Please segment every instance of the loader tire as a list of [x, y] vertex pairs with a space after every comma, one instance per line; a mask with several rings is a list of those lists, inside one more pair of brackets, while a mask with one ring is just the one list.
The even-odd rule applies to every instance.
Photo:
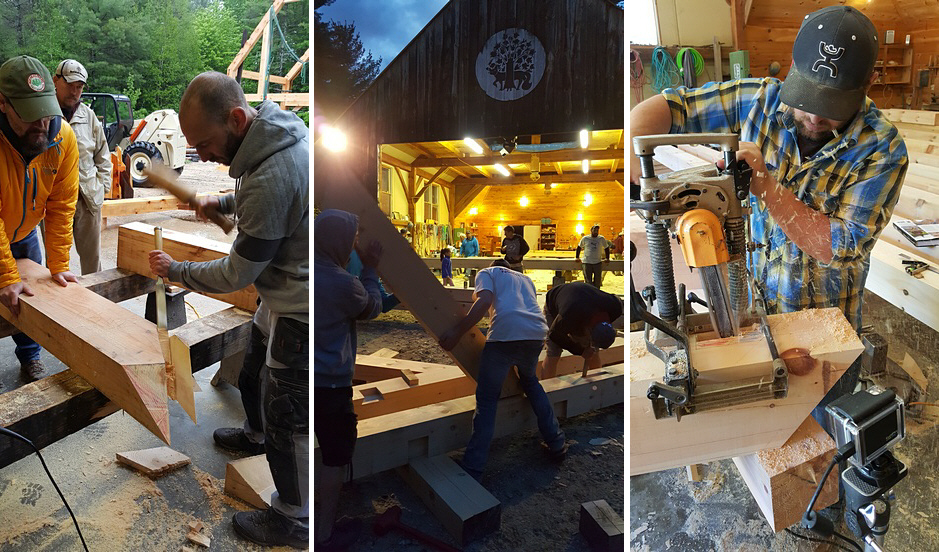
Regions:
[[164, 164], [162, 156], [153, 143], [142, 141], [137, 141], [130, 144], [124, 151], [124, 162], [134, 187], [147, 188], [153, 187], [149, 180], [142, 172], [153, 164]]

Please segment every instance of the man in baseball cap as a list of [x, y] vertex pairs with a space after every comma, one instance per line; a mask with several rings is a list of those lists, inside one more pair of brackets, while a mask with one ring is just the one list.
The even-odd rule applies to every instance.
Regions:
[[100, 254], [100, 240], [101, 210], [105, 195], [110, 192], [112, 162], [107, 140], [103, 126], [92, 109], [80, 100], [89, 75], [84, 66], [76, 60], [66, 58], [57, 65], [53, 78], [57, 100], [64, 116], [75, 133], [79, 151], [79, 179], [80, 195], [76, 205], [73, 227], [73, 236], [83, 275], [101, 271]]
[[[45, 220], [45, 244], [47, 265], [54, 281], [63, 286], [78, 279], [69, 270], [69, 252], [72, 241], [72, 222], [78, 191], [78, 152], [75, 136], [70, 126], [62, 121], [62, 113], [57, 100], [52, 77], [46, 67], [36, 59], [28, 56], [16, 56], [0, 65], [0, 220], [4, 224], [0, 236], [0, 303], [9, 309], [16, 317], [19, 313], [19, 294], [32, 295], [32, 290], [19, 276], [16, 260], [27, 258], [41, 265], [42, 257], [36, 227], [41, 220]], [[20, 362], [22, 378], [30, 382], [45, 375], [40, 355], [40, 346], [24, 334], [14, 334], [15, 353]]]
[[[794, 42], [792, 63], [785, 83], [773, 78], [752, 78], [707, 84], [697, 89], [668, 89], [638, 105], [630, 114], [630, 136], [694, 132], [739, 133], [741, 141], [737, 156], [753, 169], [749, 196], [751, 236], [761, 246], [748, 256], [750, 272], [761, 282], [768, 313], [792, 312], [808, 308], [839, 307], [855, 329], [860, 329], [863, 292], [869, 270], [871, 249], [891, 217], [908, 164], [907, 149], [897, 130], [865, 94], [876, 78], [875, 63], [878, 53], [877, 30], [868, 18], [855, 8], [836, 4], [807, 15]], [[848, 369], [814, 414], [825, 427], [824, 404], [855, 387], [860, 365]], [[631, 158], [631, 182], [639, 183], [639, 162]]]

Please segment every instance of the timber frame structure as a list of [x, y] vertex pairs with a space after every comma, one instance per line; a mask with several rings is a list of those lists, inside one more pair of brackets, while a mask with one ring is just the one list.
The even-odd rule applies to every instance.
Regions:
[[[271, 30], [272, 16], [276, 16], [286, 3], [298, 2], [300, 0], [275, 0], [270, 8], [262, 18], [227, 69], [227, 76], [237, 79], [240, 70], [240, 78], [258, 81], [257, 92], [253, 94], [246, 94], [247, 102], [258, 102], [267, 99], [279, 104], [282, 109], [291, 109], [295, 111], [303, 107], [309, 107], [310, 103], [309, 94], [292, 92], [293, 82], [300, 73], [304, 63], [308, 63], [310, 54], [309, 47], [300, 57], [300, 61], [295, 63], [285, 76], [271, 75], [267, 60], [272, 44], [272, 34]], [[261, 41], [261, 58], [259, 71], [250, 71], [242, 69], [242, 65], [247, 57], [259, 40]], [[271, 94], [266, 93], [266, 83], [274, 83], [282, 86], [283, 92]]]
[[[0, 394], [0, 425], [23, 435], [41, 448], [59, 440], [123, 408], [112, 400], [114, 393], [105, 389], [112, 397], [106, 396], [75, 370], [69, 369], [4, 393]], [[226, 359], [237, 357], [246, 349], [252, 322], [253, 312], [234, 306], [186, 323], [169, 331], [175, 364], [187, 364], [195, 372]], [[116, 268], [80, 277], [79, 284], [59, 289], [64, 290], [79, 286], [86, 288], [73, 291], [94, 293], [115, 303], [153, 292], [156, 283], [148, 269], [136, 271], [132, 268]], [[173, 233], [179, 259], [198, 261], [217, 258], [219, 245], [195, 236]], [[0, 450], [0, 467], [6, 466], [32, 453], [33, 449], [16, 439]], [[122, 249], [120, 242], [133, 241], [134, 233], [126, 231], [119, 236], [119, 264], [128, 264], [126, 257], [140, 254], [125, 243]], [[18, 328], [0, 319], [0, 337], [12, 335]], [[128, 411], [158, 436], [168, 442], [168, 425], [164, 434], [148, 425], [132, 412]], [[140, 318], [136, 325], [152, 329], [152, 338], [156, 342], [156, 325]], [[92, 379], [114, 379], [109, 375], [95, 370], [87, 374]], [[68, 360], [49, 350], [70, 366], [74, 366], [73, 359]], [[75, 344], [90, 347], [79, 335]], [[145, 395], [143, 401], [152, 406]]]

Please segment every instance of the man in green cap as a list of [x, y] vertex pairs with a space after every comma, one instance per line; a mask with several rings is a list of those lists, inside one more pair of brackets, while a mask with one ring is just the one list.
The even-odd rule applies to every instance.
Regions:
[[[78, 192], [78, 150], [75, 136], [68, 123], [63, 122], [51, 74], [38, 59], [23, 55], [12, 58], [0, 65], [0, 303], [16, 316], [19, 312], [19, 294], [33, 295], [32, 290], [19, 276], [15, 259], [26, 258], [41, 264], [42, 258], [36, 227], [41, 220], [45, 220], [45, 247], [48, 267], [54, 281], [63, 286], [78, 279], [69, 270], [69, 252], [72, 242], [72, 224]], [[43, 377], [44, 371], [40, 356], [41, 347], [24, 334], [15, 334], [16, 355], [21, 364], [21, 374], [28, 382]]]

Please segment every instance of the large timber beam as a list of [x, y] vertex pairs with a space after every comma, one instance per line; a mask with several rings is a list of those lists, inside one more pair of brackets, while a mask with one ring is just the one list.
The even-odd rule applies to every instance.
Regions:
[[[118, 235], [118, 254], [117, 263], [118, 267], [149, 277], [154, 277], [149, 268], [148, 254], [154, 247], [154, 226], [138, 222], [121, 225]], [[232, 246], [225, 243], [171, 230], [163, 229], [163, 250], [177, 261], [212, 261], [228, 255]], [[219, 294], [207, 293], [202, 294], [252, 312], [257, 309], [257, 292], [252, 284], [245, 289], [230, 293]]]
[[[516, 153], [505, 156], [496, 155], [480, 156], [450, 157], [432, 157], [415, 159], [411, 165], [415, 167], [460, 167], [468, 165], [475, 166], [490, 166], [496, 164], [529, 164], [532, 160], [532, 153]], [[537, 154], [540, 161], [545, 163], [556, 162], [579, 162], [583, 160], [594, 161], [623, 160], [625, 151], [622, 149], [613, 148], [602, 150], [567, 150], [552, 152], [545, 152]]]
[[[137, 297], [153, 291], [155, 286], [155, 280], [123, 269], [115, 268], [78, 277], [78, 284], [95, 293], [116, 303]], [[6, 337], [19, 331], [14, 325], [0, 318], [0, 337]]]
[[[61, 372], [0, 395], [0, 425], [24, 435], [41, 448], [68, 436], [118, 410], [118, 406], [71, 369]], [[233, 307], [188, 323], [171, 331], [171, 338], [177, 338], [188, 345], [191, 370], [195, 372], [210, 366], [222, 358], [245, 349], [250, 330], [251, 318], [249, 313]], [[32, 449], [16, 440], [0, 449], [0, 469], [32, 453]], [[100, 275], [111, 271], [80, 277], [100, 284]], [[143, 277], [132, 273], [123, 279], [136, 280]], [[115, 268], [114, 272], [125, 272]], [[154, 281], [148, 279], [151, 287]]]
[[34, 296], [20, 295], [20, 314], [16, 318], [6, 307], [0, 306], [0, 315], [15, 325], [93, 385], [153, 433], [169, 444], [169, 417], [168, 413], [165, 364], [155, 325], [114, 303], [78, 285], [60, 286], [53, 281], [47, 269], [27, 259], [18, 259], [17, 266], [20, 276], [33, 290]]
[[[411, 460], [431, 457], [465, 447], [472, 430], [472, 420], [475, 408], [475, 397], [469, 396], [359, 421], [352, 473], [356, 479], [408, 464]], [[579, 374], [556, 377], [541, 382], [559, 420], [623, 402], [625, 366], [621, 364], [594, 371], [584, 379]], [[526, 397], [520, 394], [499, 400], [495, 428], [495, 438], [537, 427], [537, 420]], [[313, 452], [318, 465], [321, 461], [318, 445]]]
[[[383, 251], [377, 267], [378, 273], [426, 330], [437, 338], [454, 326], [463, 316], [462, 309], [430, 271], [425, 269], [420, 258], [377, 205], [374, 194], [370, 195], [338, 159], [328, 159], [331, 173], [334, 177], [329, 186], [321, 187], [322, 204], [317, 207], [341, 209], [356, 214], [359, 218], [359, 243], [379, 242]], [[465, 334], [457, 345], [449, 354], [460, 368], [475, 381], [477, 377], [479, 359], [485, 339], [477, 327]]]
[[490, 186], [526, 184], [565, 183], [610, 182], [616, 181], [622, 182], [624, 177], [624, 171], [611, 172], [602, 170], [584, 174], [577, 172], [562, 174], [541, 173], [538, 181], [532, 181], [527, 171], [524, 175], [507, 177], [493, 176], [488, 178], [480, 177], [457, 177], [452, 180], [452, 184], [457, 185], [476, 184], [483, 183]]
[[[673, 418], [656, 419], [646, 394], [650, 383], [664, 377], [663, 361], [645, 351], [641, 331], [631, 334], [630, 361], [630, 474], [634, 475], [743, 455], [783, 445], [787, 441], [843, 373], [865, 348], [839, 308], [827, 308], [772, 315], [768, 317], [771, 331], [780, 355], [795, 349], [807, 350], [809, 357], [798, 366], [790, 365], [788, 396], [782, 399], [765, 400], [683, 416], [680, 422]], [[692, 366], [701, 373], [734, 370], [745, 360], [752, 370], [750, 377], [771, 374], [771, 360], [766, 340], [728, 338], [697, 342], [697, 347], [707, 349], [711, 359], [705, 363], [696, 361], [703, 353], [695, 347], [690, 352]]]
[[[122, 199], [108, 200], [104, 202], [101, 208], [101, 216], [105, 219], [109, 217], [130, 215], [172, 210], [181, 210], [180, 201], [174, 196], [158, 196], [154, 197], [149, 197]], [[222, 195], [222, 193], [213, 193], [209, 194], [197, 194], [198, 197], [205, 197]]]

